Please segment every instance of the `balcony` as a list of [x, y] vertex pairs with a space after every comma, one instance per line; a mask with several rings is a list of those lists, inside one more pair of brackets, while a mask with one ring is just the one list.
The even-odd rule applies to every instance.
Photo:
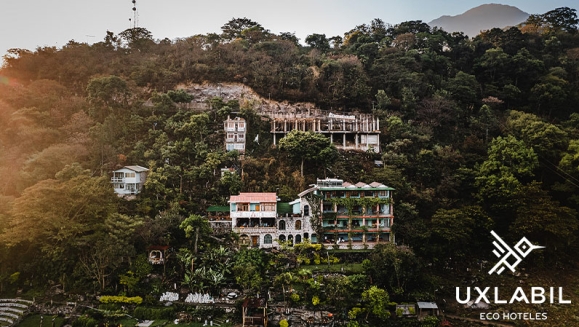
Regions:
[[276, 212], [274, 211], [234, 211], [230, 213], [232, 217], [241, 218], [275, 218], [276, 216]]
[[233, 227], [233, 229], [236, 233], [243, 234], [256, 234], [267, 233], [272, 234], [270, 233], [275, 233], [277, 229], [277, 227], [246, 227], [242, 226], [240, 227]]

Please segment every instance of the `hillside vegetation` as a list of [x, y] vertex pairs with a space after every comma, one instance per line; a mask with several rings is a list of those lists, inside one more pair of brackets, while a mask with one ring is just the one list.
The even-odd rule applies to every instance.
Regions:
[[[291, 201], [319, 177], [338, 177], [349, 182], [380, 182], [394, 188], [395, 238], [403, 248], [383, 247], [370, 253], [363, 272], [348, 280], [334, 280], [336, 296], [320, 292], [305, 273], [300, 301], [311, 303], [314, 298], [329, 306], [353, 306], [357, 297], [339, 302], [344, 294], [370, 297], [371, 285], [386, 291], [395, 302], [434, 298], [442, 275], [480, 265], [482, 260], [493, 260], [491, 229], [513, 245], [523, 236], [546, 249], [534, 252], [520, 266], [529, 269], [572, 269], [579, 258], [579, 36], [575, 9], [559, 8], [541, 15], [531, 15], [523, 25], [505, 30], [493, 29], [470, 39], [459, 32], [451, 34], [416, 20], [390, 26], [378, 19], [356, 27], [341, 36], [309, 35], [302, 46], [293, 33], [272, 34], [258, 23], [245, 18], [234, 19], [222, 26], [223, 34], [196, 35], [177, 40], [155, 40], [147, 28], [133, 28], [117, 34], [107, 31], [103, 41], [92, 45], [71, 41], [61, 48], [10, 49], [0, 73], [0, 291], [37, 291], [58, 283], [67, 291], [158, 295], [174, 283], [214, 294], [223, 286], [233, 284], [251, 294], [267, 288], [298, 256], [231, 250], [235, 241], [220, 242], [210, 236], [201, 217], [209, 205], [226, 205], [229, 195], [241, 192], [277, 192], [282, 201]], [[382, 154], [341, 152], [327, 166], [306, 160], [302, 177], [298, 158], [272, 146], [269, 121], [255, 112], [266, 101], [309, 102], [333, 112], [371, 112], [380, 118]], [[141, 165], [151, 169], [144, 192], [133, 202], [117, 198], [110, 185], [110, 171], [124, 165]], [[243, 84], [263, 98], [222, 99], [219, 91], [195, 109], [190, 108], [196, 99], [178, 86], [202, 84], [217, 90], [219, 83]], [[236, 152], [224, 152], [223, 120], [229, 115], [243, 116], [249, 124], [247, 152], [242, 162]], [[143, 255], [149, 245], [169, 245], [175, 250], [169, 265], [153, 271], [162, 278], [150, 279], [151, 268]], [[234, 167], [239, 174], [220, 176], [222, 167]], [[368, 311], [357, 319], [384, 318]], [[191, 229], [202, 233], [198, 240], [190, 235]], [[383, 167], [374, 167], [374, 160], [383, 160]], [[311, 256], [318, 250], [304, 249]]]

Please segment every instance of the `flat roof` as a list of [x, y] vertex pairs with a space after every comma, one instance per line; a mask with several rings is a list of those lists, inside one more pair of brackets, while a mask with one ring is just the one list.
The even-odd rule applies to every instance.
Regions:
[[206, 211], [209, 212], [230, 212], [230, 206], [219, 206], [213, 205], [215, 206], [209, 206]]

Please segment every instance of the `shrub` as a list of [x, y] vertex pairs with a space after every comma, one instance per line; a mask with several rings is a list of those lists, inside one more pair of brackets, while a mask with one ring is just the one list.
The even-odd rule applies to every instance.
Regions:
[[73, 322], [72, 326], [75, 327], [94, 327], [98, 326], [98, 321], [92, 318], [84, 316], [82, 316]]
[[280, 321], [279, 326], [282, 327], [287, 327], [289, 326], [289, 322], [288, 324], [287, 320], [284, 319]]
[[133, 317], [143, 320], [157, 320], [162, 319], [169, 320], [173, 319], [175, 310], [173, 307], [162, 308], [158, 308], [136, 307], [133, 313]]
[[110, 303], [115, 303], [134, 304], [138, 305], [144, 302], [142, 298], [138, 296], [134, 297], [118, 296], [101, 296], [99, 299], [100, 302], [105, 304]]

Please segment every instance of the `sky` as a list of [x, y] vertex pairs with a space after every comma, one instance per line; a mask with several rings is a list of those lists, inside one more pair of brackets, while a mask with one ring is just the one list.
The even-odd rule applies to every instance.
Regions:
[[[305, 0], [280, 1], [270, 0], [215, 0], [209, 1], [187, 0], [137, 0], [138, 26], [151, 30], [155, 39], [188, 37], [196, 34], [221, 33], [220, 27], [233, 18], [247, 17], [274, 33], [293, 32], [303, 41], [307, 35], [315, 33], [324, 34], [329, 37], [343, 34], [358, 25], [368, 23], [376, 17], [387, 23], [394, 24], [411, 20], [420, 20], [428, 22], [443, 15], [457, 15], [482, 4], [491, 3], [478, 0], [449, 0], [445, 1], [425, 0]], [[21, 48], [34, 50], [38, 47], [49, 46], [61, 47], [71, 40], [93, 44], [103, 40], [107, 30], [118, 33], [132, 26], [133, 12], [132, 0], [0, 0], [0, 57], [10, 48]], [[559, 7], [579, 8], [578, 0], [503, 0], [501, 4], [514, 6], [530, 14], [541, 14]]]

